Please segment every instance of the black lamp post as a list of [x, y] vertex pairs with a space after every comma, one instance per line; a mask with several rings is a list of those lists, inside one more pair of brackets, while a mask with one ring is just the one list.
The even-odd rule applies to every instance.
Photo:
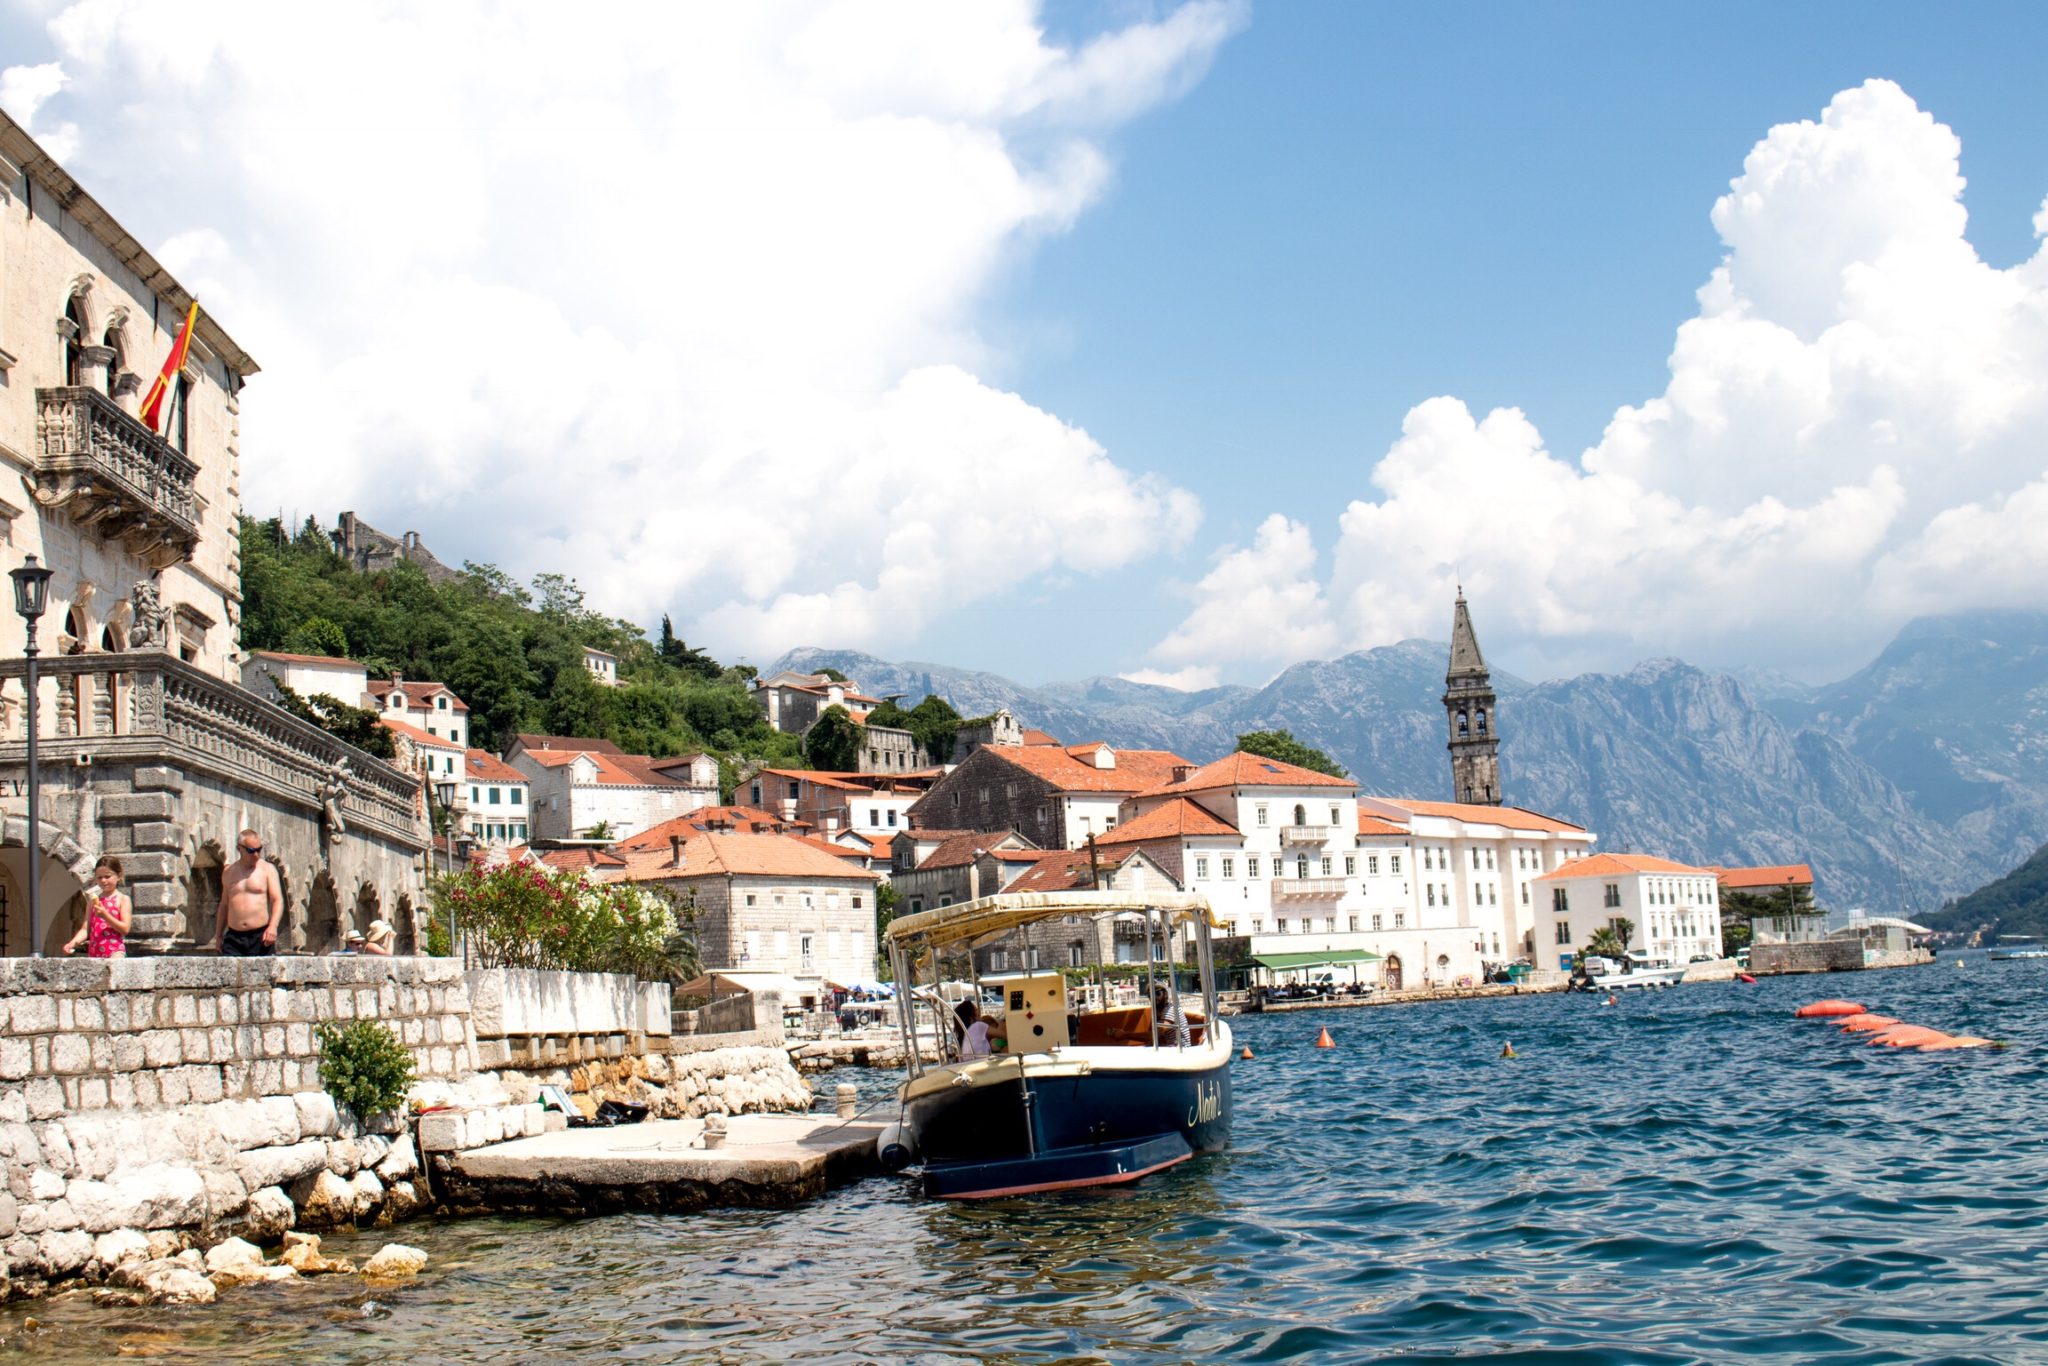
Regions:
[[[444, 780], [433, 783], [433, 789], [448, 826], [446, 837], [449, 859], [445, 861], [446, 871], [452, 876], [452, 855], [455, 839], [454, 806], [457, 784], [451, 780]], [[449, 901], [449, 944], [451, 957], [456, 955], [457, 931], [454, 901], [451, 894]]]
[[40, 880], [38, 730], [39, 708], [36, 627], [47, 606], [47, 590], [54, 571], [39, 564], [37, 558], [30, 554], [10, 576], [14, 581], [17, 612], [25, 622], [27, 742], [27, 808], [28, 920], [31, 956], [40, 956], [39, 920]]

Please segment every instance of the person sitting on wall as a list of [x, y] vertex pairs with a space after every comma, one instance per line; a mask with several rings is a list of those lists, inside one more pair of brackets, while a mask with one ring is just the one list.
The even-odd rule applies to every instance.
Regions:
[[238, 837], [239, 857], [223, 871], [216, 932], [210, 946], [213, 951], [228, 956], [269, 956], [275, 954], [279, 923], [284, 910], [279, 878], [274, 866], [262, 857], [264, 845], [255, 830], [243, 830]]
[[395, 929], [390, 923], [382, 919], [372, 920], [360, 950], [366, 954], [380, 956], [390, 956], [394, 953]]
[[331, 952], [330, 956], [355, 956], [365, 953], [365, 935], [359, 931], [350, 931], [345, 935], [342, 945]]

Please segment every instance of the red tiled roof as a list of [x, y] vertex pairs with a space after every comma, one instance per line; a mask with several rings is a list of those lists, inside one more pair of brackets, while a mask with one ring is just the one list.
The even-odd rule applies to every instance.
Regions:
[[1197, 769], [1180, 781], [1169, 781], [1138, 795], [1146, 796], [1230, 787], [1293, 787], [1311, 786], [1356, 788], [1350, 779], [1334, 777], [1258, 755], [1238, 751]]
[[871, 856], [869, 851], [841, 845], [811, 835], [793, 835], [791, 837], [840, 859], [858, 862], [866, 862]]
[[1776, 888], [1788, 886], [1811, 886], [1814, 880], [1810, 864], [1742, 868], [1713, 868], [1722, 887], [1738, 890], [1757, 888]]
[[1652, 856], [1642, 855], [1603, 853], [1575, 859], [1535, 880], [1539, 881], [1560, 880], [1594, 876], [1615, 876], [1644, 873], [1712, 876], [1712, 870], [1682, 864]]
[[[1114, 750], [1115, 767], [1105, 770], [1076, 758], [1071, 751], [1049, 746], [989, 746], [982, 750], [1064, 791], [1087, 791], [1109, 793], [1131, 793], [1155, 786], [1169, 779], [1175, 767], [1188, 765], [1187, 759], [1167, 751], [1141, 750]], [[1091, 754], [1094, 747], [1084, 747]]]
[[1496, 825], [1512, 829], [1566, 833], [1584, 833], [1584, 827], [1517, 807], [1426, 801], [1387, 797], [1375, 797], [1370, 799], [1420, 815], [1456, 819], [1470, 823]]
[[[436, 710], [429, 705], [436, 695], [445, 693], [453, 700], [452, 709], [458, 711], [469, 711], [467, 704], [444, 684], [437, 682], [421, 682], [405, 681], [402, 686], [407, 699], [408, 709], [425, 710]], [[371, 695], [380, 699], [387, 697], [392, 691], [393, 685], [389, 679], [378, 680], [372, 679], [367, 681], [367, 689]]]
[[1034, 728], [1027, 728], [1022, 731], [1022, 743], [1026, 746], [1060, 746], [1060, 741], [1045, 731]]
[[1404, 836], [1409, 833], [1406, 827], [1365, 813], [1360, 813], [1358, 833], [1362, 835], [1385, 835]]
[[609, 850], [593, 847], [571, 847], [534, 852], [539, 861], [547, 866], [561, 870], [588, 869], [608, 870], [625, 868], [627, 859]]
[[286, 662], [319, 665], [344, 665], [360, 669], [363, 665], [347, 658], [308, 655], [276, 651], [253, 650], [248, 653], [254, 658], [271, 659]]
[[917, 865], [917, 871], [965, 866], [997, 844], [1011, 838], [1023, 838], [1011, 832], [968, 832], [945, 839]]
[[1176, 798], [1097, 837], [1097, 844], [1124, 844], [1150, 840], [1216, 836], [1235, 837], [1241, 835], [1237, 828], [1186, 798]]
[[618, 754], [622, 752], [616, 744], [607, 740], [537, 734], [518, 733], [514, 738], [517, 743], [529, 751], [558, 751]]
[[[1034, 892], [1071, 890], [1090, 886], [1092, 882], [1090, 851], [1084, 849], [1047, 851], [1002, 890], [1009, 892]], [[1115, 867], [1115, 860], [1102, 860], [1105, 869]]]
[[417, 745], [434, 748], [455, 750], [464, 753], [464, 747], [451, 739], [428, 734], [425, 730], [406, 722], [387, 717], [379, 717], [379, 723], [399, 734], [405, 735]]
[[484, 782], [524, 784], [529, 782], [528, 776], [484, 750], [471, 748], [466, 751], [465, 760], [468, 778]]
[[837, 790], [864, 791], [871, 790], [862, 784], [847, 779], [859, 776], [825, 771], [768, 768], [759, 772], [789, 779], [807, 781], [819, 786]]
[[693, 838], [702, 833], [713, 833], [710, 829], [714, 822], [727, 821], [734, 827], [732, 833], [776, 833], [812, 830], [810, 823], [801, 821], [783, 821], [767, 812], [744, 806], [715, 806], [702, 808], [636, 833], [618, 843], [615, 847], [623, 851], [646, 849], [668, 849], [673, 837]]
[[643, 755], [625, 755], [617, 752], [542, 750], [527, 750], [523, 757], [547, 768], [557, 768], [572, 764], [579, 759], [587, 759], [595, 769], [594, 782], [598, 785], [673, 788], [689, 788], [687, 784], [654, 767], [655, 760]]
[[636, 880], [729, 874], [875, 882], [878, 874], [850, 866], [846, 859], [825, 851], [807, 839], [783, 834], [699, 833], [685, 842], [682, 869], [675, 869], [669, 850], [635, 850], [628, 876]]

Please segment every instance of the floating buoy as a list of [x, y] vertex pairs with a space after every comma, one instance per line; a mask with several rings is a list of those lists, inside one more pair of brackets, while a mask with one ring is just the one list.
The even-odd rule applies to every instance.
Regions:
[[1746, 973], [1738, 974], [1738, 980], [1744, 983], [1755, 985], [1758, 979], [1752, 975]]
[[1992, 1041], [1972, 1036], [1953, 1036], [1942, 1040], [1918, 1045], [1919, 1051], [1945, 1051], [1955, 1049], [1960, 1049], [2001, 1046]]
[[1874, 1032], [1901, 1024], [1900, 1020], [1878, 1014], [1867, 1013], [1846, 1017], [1838, 1017], [1842, 1032]]
[[1247, 1045], [1242, 1048], [1240, 1056], [1242, 1060], [1253, 1060], [1254, 1056], [1253, 1050]]
[[1501, 1054], [1499, 1056], [1503, 1059], [1514, 1059], [1518, 1056], [1513, 1047], [1511, 1041], [1504, 1044]]
[[1882, 1045], [1889, 1047], [1919, 1047], [1923, 1045], [1943, 1042], [1954, 1037], [1944, 1032], [1917, 1025], [1898, 1024], [1874, 1033], [1868, 1042], [1873, 1046]]
[[1318, 1048], [1334, 1048], [1335, 1044], [1327, 1028], [1323, 1027], [1320, 1032], [1314, 1046]]
[[1865, 1007], [1861, 1004], [1837, 999], [1828, 999], [1807, 1004], [1796, 1009], [1794, 1013], [1796, 1018], [1826, 1018], [1866, 1013]]

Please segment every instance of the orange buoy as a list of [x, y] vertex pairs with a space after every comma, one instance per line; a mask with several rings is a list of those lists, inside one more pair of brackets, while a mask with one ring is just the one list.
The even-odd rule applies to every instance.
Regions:
[[1919, 1051], [1944, 1051], [1954, 1049], [1961, 1049], [1998, 1046], [1992, 1041], [1972, 1036], [1952, 1036], [1944, 1040], [1918, 1045]]
[[1738, 975], [1738, 980], [1744, 983], [1753, 985], [1757, 983], [1757, 977], [1746, 973], [1742, 973]]
[[1857, 1015], [1838, 1018], [1842, 1032], [1872, 1032], [1901, 1024], [1900, 1020], [1878, 1014], [1866, 1013]]
[[1861, 1004], [1838, 999], [1828, 999], [1807, 1004], [1796, 1009], [1794, 1013], [1796, 1018], [1827, 1018], [1865, 1013], [1865, 1007]]
[[1917, 1025], [1903, 1024], [1892, 1026], [1874, 1033], [1868, 1042], [1873, 1046], [1881, 1044], [1888, 1047], [1917, 1047], [1927, 1044], [1940, 1042], [1954, 1037], [1944, 1032]]
[[1243, 1047], [1240, 1055], [1242, 1060], [1252, 1060], [1254, 1056], [1252, 1049], [1247, 1045]]
[[1327, 1028], [1323, 1027], [1320, 1032], [1314, 1046], [1318, 1048], [1334, 1048], [1335, 1044]]

